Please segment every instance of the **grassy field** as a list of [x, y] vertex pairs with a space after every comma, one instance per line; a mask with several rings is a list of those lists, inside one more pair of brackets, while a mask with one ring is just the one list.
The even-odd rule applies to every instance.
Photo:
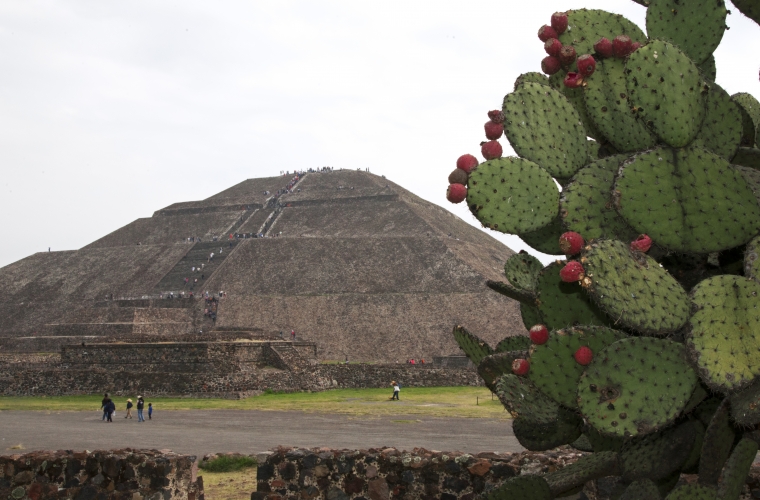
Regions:
[[[265, 394], [241, 400], [227, 400], [223, 399], [150, 397], [146, 398], [146, 410], [148, 402], [152, 403], [156, 412], [193, 409], [294, 411], [347, 414], [366, 416], [379, 415], [415, 415], [472, 418], [511, 418], [496, 398], [484, 387], [405, 388], [401, 390], [400, 401], [389, 401], [390, 389], [340, 389], [314, 393]], [[99, 408], [102, 394], [97, 395], [48, 397], [42, 396], [14, 397], [0, 397], [0, 411], [26, 410], [47, 411], [85, 411]], [[124, 411], [127, 397], [116, 396], [117, 411]], [[134, 402], [136, 395], [130, 395]]]
[[256, 475], [257, 469], [255, 467], [233, 472], [229, 472], [217, 473], [205, 471], [199, 471], [199, 475], [203, 477], [205, 496], [206, 500], [217, 500], [246, 499], [250, 498], [252, 492], [256, 490]]

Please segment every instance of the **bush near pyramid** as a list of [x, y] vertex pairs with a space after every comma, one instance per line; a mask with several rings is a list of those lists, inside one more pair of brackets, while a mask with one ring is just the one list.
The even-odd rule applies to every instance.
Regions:
[[[393, 363], [458, 353], [458, 347], [448, 333], [452, 322], [475, 324], [491, 342], [511, 332], [524, 333], [517, 302], [489, 293], [482, 283], [498, 278], [503, 261], [513, 253], [507, 247], [443, 209], [425, 201], [384, 178], [366, 172], [345, 170], [247, 180], [203, 201], [178, 203], [157, 211], [152, 217], [139, 219], [76, 251], [38, 253], [1, 269], [0, 284], [6, 298], [0, 311], [0, 352], [29, 351], [58, 352], [60, 345], [86, 343], [221, 340], [240, 338], [278, 338], [281, 331], [316, 344], [318, 359]], [[207, 290], [212, 296], [224, 291], [216, 312], [216, 323], [204, 315], [205, 303], [200, 298]], [[195, 300], [179, 300], [180, 293], [187, 297], [192, 289]], [[292, 182], [289, 192], [277, 195]]]
[[[746, 92], [731, 96], [717, 84], [713, 53], [726, 31], [727, 8], [722, 0], [647, 0], [646, 34], [628, 19], [604, 11], [582, 9], [556, 13], [538, 33], [548, 55], [541, 64], [545, 74], [521, 74], [500, 110], [490, 111], [482, 153], [487, 161], [473, 164], [471, 154], [461, 157], [447, 194], [451, 202], [464, 201], [486, 228], [519, 235], [537, 250], [569, 257], [545, 267], [528, 255], [513, 255], [504, 266], [508, 282], [488, 282], [492, 289], [522, 302], [523, 315], [536, 321], [528, 339], [512, 336], [494, 348], [459, 325], [453, 331], [461, 347], [478, 366], [480, 374], [515, 418], [512, 429], [522, 445], [534, 451], [568, 444], [590, 453], [564, 469], [541, 476], [517, 477], [482, 496], [488, 499], [550, 499], [571, 495], [590, 481], [606, 477], [612, 499], [739, 499], [760, 440], [760, 284], [758, 276], [760, 103]], [[736, 8], [758, 21], [757, 2], [736, 2]], [[503, 157], [498, 140], [503, 132], [519, 157]], [[682, 473], [699, 474], [697, 484], [678, 484]]]

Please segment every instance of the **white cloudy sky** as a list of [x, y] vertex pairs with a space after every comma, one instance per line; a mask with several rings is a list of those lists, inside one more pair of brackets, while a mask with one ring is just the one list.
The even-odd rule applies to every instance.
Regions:
[[[311, 1], [6, 0], [0, 4], [0, 138], [3, 217], [0, 267], [38, 251], [76, 249], [135, 219], [173, 202], [203, 199], [246, 178], [276, 175], [280, 171], [327, 165], [348, 168], [366, 167], [477, 224], [464, 205], [452, 206], [445, 201], [446, 178], [461, 153], [478, 153], [487, 111], [498, 107], [519, 73], [538, 70], [544, 53], [535, 32], [555, 11], [581, 7], [611, 9], [644, 26], [644, 8], [628, 0], [446, 1]], [[718, 80], [729, 92], [747, 91], [757, 95], [760, 28], [735, 11], [717, 56]], [[525, 247], [517, 238], [493, 234], [516, 250]]]

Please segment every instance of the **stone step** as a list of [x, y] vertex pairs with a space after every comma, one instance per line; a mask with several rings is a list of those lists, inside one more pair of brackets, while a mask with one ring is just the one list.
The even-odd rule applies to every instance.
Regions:
[[[222, 265], [227, 257], [239, 243], [237, 240], [221, 241], [196, 243], [192, 248], [159, 282], [154, 288], [156, 293], [174, 292], [175, 294], [182, 291], [186, 294], [192, 290], [198, 296], [204, 289], [204, 284], [218, 267]], [[213, 259], [209, 259], [211, 252], [215, 253]], [[185, 277], [189, 279], [188, 284], [184, 282]], [[196, 271], [192, 271], [192, 266], [196, 266]], [[197, 286], [192, 282], [197, 278]]]

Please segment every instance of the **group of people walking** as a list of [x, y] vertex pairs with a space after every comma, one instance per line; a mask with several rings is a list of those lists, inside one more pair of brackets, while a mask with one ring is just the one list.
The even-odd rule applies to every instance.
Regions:
[[[113, 422], [112, 418], [116, 410], [116, 406], [113, 400], [109, 396], [106, 392], [101, 403], [101, 408], [103, 412], [102, 421]], [[136, 407], [138, 422], [144, 422], [145, 420], [144, 416], [145, 404], [144, 398], [138, 395]], [[136, 405], [133, 405], [132, 399], [127, 399], [126, 406], [126, 412], [125, 419], [133, 419], [132, 408]], [[147, 410], [149, 420], [152, 419], [153, 408], [151, 403], [149, 402]]]

